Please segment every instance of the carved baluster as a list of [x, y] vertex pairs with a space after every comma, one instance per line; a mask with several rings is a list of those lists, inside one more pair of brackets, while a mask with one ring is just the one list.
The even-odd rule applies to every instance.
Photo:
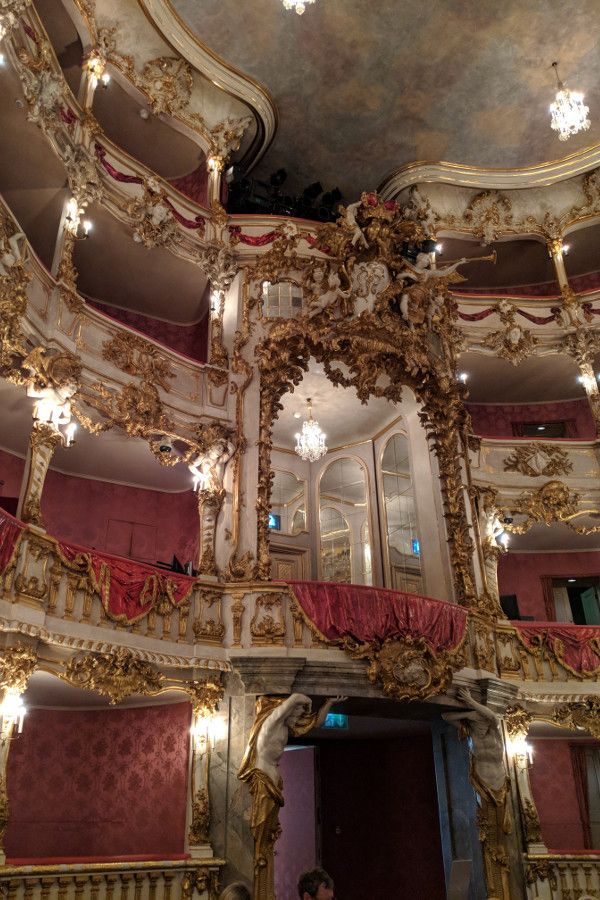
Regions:
[[50, 578], [47, 605], [47, 614], [54, 614], [57, 605], [58, 591], [62, 575], [62, 566], [59, 560], [55, 560], [50, 569]]
[[103, 880], [103, 875], [95, 873], [90, 876], [91, 883], [91, 887], [90, 896], [91, 900], [98, 900], [100, 890], [100, 886]]
[[585, 893], [591, 894], [594, 889], [593, 880], [593, 866], [589, 863], [582, 863], [582, 867], [586, 885], [585, 888]]
[[64, 613], [62, 618], [68, 620], [72, 620], [75, 602], [75, 597], [79, 582], [79, 577], [73, 573], [67, 573], [67, 587]]
[[80, 622], [90, 622], [91, 618], [92, 608], [93, 594], [86, 577], [81, 577], [79, 587], [84, 592], [83, 595], [82, 616], [81, 614]]
[[105, 875], [106, 889], [105, 896], [105, 900], [113, 900], [114, 895], [115, 885], [118, 879], [118, 875], [115, 873], [110, 873], [110, 872]]
[[12, 879], [8, 882], [7, 895], [7, 900], [16, 900], [19, 888], [20, 881]]
[[558, 667], [555, 660], [550, 654], [546, 654], [545, 659], [548, 663], [550, 668], [551, 676], [551, 681], [557, 680], [559, 673]]
[[243, 600], [243, 594], [238, 594], [234, 593], [231, 609], [233, 624], [233, 646], [241, 646], [242, 628], [242, 621], [245, 608]]
[[190, 605], [189, 602], [183, 602], [178, 608], [178, 642], [186, 642], [187, 628], [190, 609]]
[[40, 900], [49, 900], [53, 887], [56, 881], [56, 878], [52, 876], [47, 876], [39, 878], [40, 890]]
[[75, 900], [83, 900], [83, 898], [87, 884], [90, 876], [82, 874], [83, 875], [76, 875], [74, 881], [75, 879]]
[[130, 894], [130, 885], [132, 876], [131, 873], [124, 872], [120, 874], [121, 883], [120, 900], [129, 900]]
[[145, 876], [145, 872], [135, 872], [134, 875], [135, 883], [134, 900], [141, 900], [142, 896], [143, 889]]
[[23, 900], [33, 900], [34, 891], [36, 886], [36, 882], [32, 879], [27, 878], [25, 881], [23, 888]]
[[294, 643], [297, 646], [303, 646], [304, 619], [302, 613], [294, 602], [291, 603], [291, 611], [293, 623]]
[[59, 887], [58, 890], [58, 896], [57, 900], [66, 900], [69, 889], [71, 882], [71, 876], [60, 876], [58, 880]]
[[[151, 609], [148, 614], [146, 621], [147, 621], [147, 634], [149, 635], [156, 636], [156, 609]], [[135, 625], [134, 628], [135, 631]]]
[[164, 883], [163, 892], [163, 900], [171, 900], [171, 894], [172, 884], [174, 873], [166, 870], [163, 874]]
[[161, 873], [156, 871], [148, 871], [149, 887], [149, 893], [148, 900], [156, 900], [157, 881], [160, 877]]

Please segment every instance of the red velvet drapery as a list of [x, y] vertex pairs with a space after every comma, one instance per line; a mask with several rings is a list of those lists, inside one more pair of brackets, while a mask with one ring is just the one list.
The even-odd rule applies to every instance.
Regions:
[[25, 525], [17, 520], [4, 510], [0, 508], [0, 575], [3, 574], [11, 560], [19, 539], [25, 527]]
[[521, 640], [529, 650], [547, 648], [569, 669], [580, 674], [596, 674], [600, 672], [600, 626], [584, 626], [571, 624], [547, 622], [538, 622], [534, 624], [519, 622], [512, 622]]
[[571, 743], [569, 746], [575, 784], [577, 800], [580, 811], [585, 848], [592, 848], [588, 788], [587, 763], [586, 745]]
[[146, 564], [66, 543], [60, 541], [58, 545], [61, 554], [70, 562], [76, 561], [86, 566], [95, 590], [99, 593], [106, 611], [113, 620], [130, 623], [148, 614], [161, 597], [167, 597], [174, 607], [187, 600], [196, 581], [193, 577], [172, 573], [166, 573]]
[[462, 607], [442, 601], [386, 589], [349, 584], [295, 581], [287, 583], [306, 616], [326, 639], [334, 641], [349, 635], [363, 643], [408, 634], [425, 638], [434, 650], [453, 650], [459, 645], [464, 635], [467, 619], [467, 611]]

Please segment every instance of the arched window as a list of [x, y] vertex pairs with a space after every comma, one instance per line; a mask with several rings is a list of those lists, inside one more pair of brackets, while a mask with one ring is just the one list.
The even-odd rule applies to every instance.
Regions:
[[269, 519], [269, 527], [285, 534], [297, 534], [306, 529], [305, 521], [306, 495], [306, 482], [292, 473], [275, 469], [271, 494], [271, 507]]
[[381, 468], [383, 503], [386, 544], [387, 583], [394, 589], [410, 592], [422, 591], [421, 563], [421, 548], [416, 518], [414, 491], [411, 476], [408, 441], [406, 435], [399, 433], [392, 436], [387, 443], [382, 457]]
[[302, 287], [290, 281], [283, 281], [275, 283], [264, 281], [262, 287], [262, 307], [263, 315], [268, 318], [294, 318], [302, 315], [303, 305], [303, 292]]
[[320, 578], [325, 581], [342, 581], [366, 584], [372, 583], [368, 493], [365, 469], [359, 461], [351, 458], [341, 458], [332, 462], [322, 473], [319, 486], [320, 540]]

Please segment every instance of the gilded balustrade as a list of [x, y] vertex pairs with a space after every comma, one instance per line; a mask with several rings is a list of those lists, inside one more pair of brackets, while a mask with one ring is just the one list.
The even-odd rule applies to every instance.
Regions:
[[552, 854], [534, 855], [528, 854], [525, 858], [527, 889], [527, 896], [533, 900], [583, 900], [593, 900], [600, 897], [600, 856], [591, 854], [572, 855], [566, 854]]
[[215, 900], [219, 892], [220, 869], [225, 864], [222, 859], [187, 860], [127, 863], [115, 862], [54, 865], [12, 866], [0, 867], [0, 892], [10, 900]]

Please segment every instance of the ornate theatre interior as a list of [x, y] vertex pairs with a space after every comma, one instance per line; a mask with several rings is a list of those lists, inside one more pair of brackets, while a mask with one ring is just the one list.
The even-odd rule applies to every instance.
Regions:
[[[595, 0], [550, 3], [363, 0], [0, 0], [0, 891], [12, 900], [215, 900], [221, 896], [270, 900], [382, 897], [418, 900], [587, 900], [600, 897], [600, 30]], [[300, 874], [325, 869], [300, 886]]]

